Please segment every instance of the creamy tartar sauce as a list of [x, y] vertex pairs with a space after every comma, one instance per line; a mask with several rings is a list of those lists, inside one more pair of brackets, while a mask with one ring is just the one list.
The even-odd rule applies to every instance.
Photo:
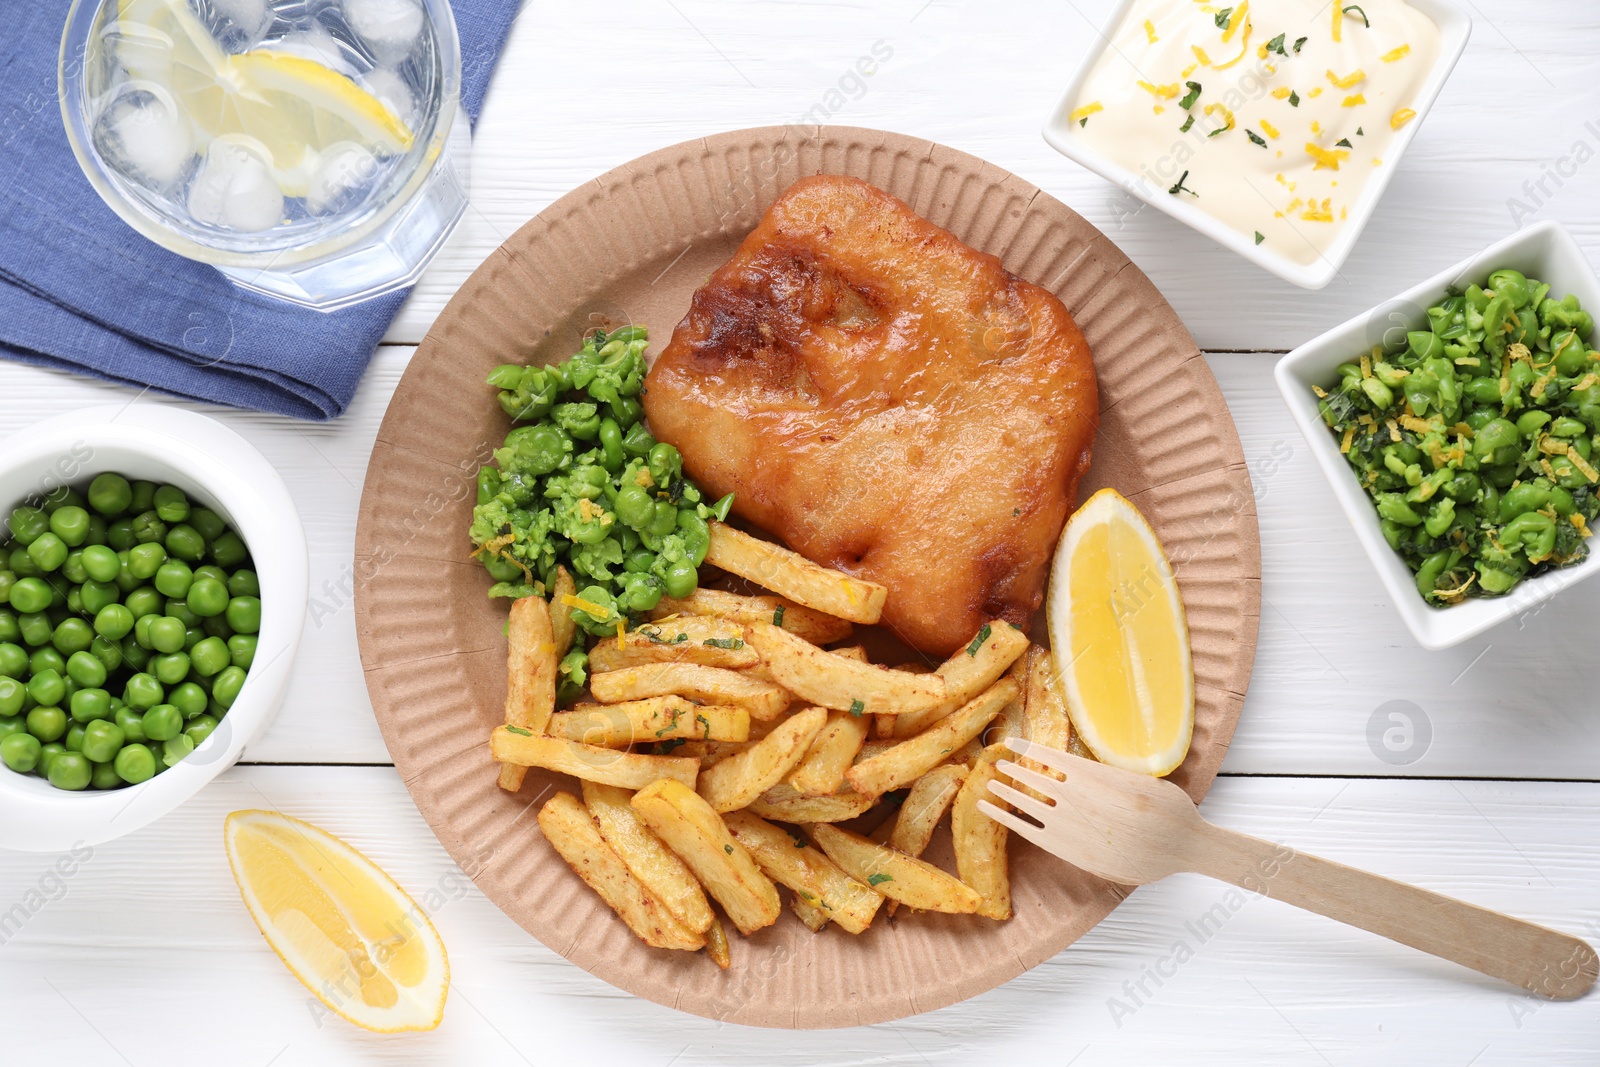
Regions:
[[1071, 113], [1072, 134], [1138, 174], [1154, 194], [1182, 197], [1235, 230], [1296, 263], [1313, 264], [1338, 238], [1348, 215], [1400, 129], [1416, 117], [1413, 104], [1438, 56], [1439, 32], [1435, 23], [1401, 0], [1376, 0], [1340, 7], [1338, 0], [1243, 0], [1232, 6], [1191, 0], [1141, 0], [1134, 2], [1090, 73]]

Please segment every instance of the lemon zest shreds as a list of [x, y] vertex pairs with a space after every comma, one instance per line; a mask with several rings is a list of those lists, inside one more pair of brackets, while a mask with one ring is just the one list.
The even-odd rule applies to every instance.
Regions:
[[1402, 44], [1381, 57], [1383, 62], [1390, 63], [1395, 62], [1409, 54], [1410, 50], [1409, 44]]
[[1149, 43], [1157, 43], [1159, 39], [1156, 32], [1155, 26], [1151, 20], [1147, 19], [1143, 22], [1143, 27]]
[[1329, 68], [1326, 72], [1326, 76], [1335, 87], [1342, 89], [1348, 89], [1366, 79], [1366, 75], [1363, 69], [1359, 68], [1349, 74], [1341, 77]]
[[1235, 128], [1235, 118], [1231, 110], [1221, 103], [1213, 103], [1205, 106], [1203, 111], [1208, 117], [1218, 113], [1222, 115], [1225, 121], [1224, 130], [1231, 130]]
[[1367, 102], [1364, 94], [1358, 93], [1347, 97], [1342, 101], [1341, 106], [1345, 108], [1351, 108], [1363, 105]]
[[1307, 142], [1305, 149], [1315, 162], [1315, 169], [1325, 169], [1339, 170], [1341, 162], [1345, 160], [1350, 154], [1349, 150], [1341, 149], [1324, 149], [1312, 142]]
[[1348, 455], [1356, 429], [1354, 425], [1348, 425], [1345, 430], [1340, 446], [1340, 452]]
[[603, 619], [608, 617], [613, 613], [604, 606], [572, 594], [564, 594], [562, 598], [562, 605], [583, 611], [597, 619]]
[[1165, 99], [1175, 98], [1180, 94], [1181, 86], [1177, 83], [1165, 85], [1157, 85], [1144, 80], [1138, 80], [1137, 85], [1158, 98]]
[[1104, 110], [1102, 102], [1094, 101], [1069, 113], [1069, 121], [1076, 122], [1083, 122], [1089, 117]]
[[1410, 108], [1402, 108], [1395, 112], [1392, 117], [1390, 123], [1392, 129], [1397, 130], [1404, 126], [1416, 117], [1416, 112]]
[[1277, 139], [1280, 135], [1280, 131], [1265, 119], [1260, 120], [1261, 127], [1267, 134], [1270, 138]]

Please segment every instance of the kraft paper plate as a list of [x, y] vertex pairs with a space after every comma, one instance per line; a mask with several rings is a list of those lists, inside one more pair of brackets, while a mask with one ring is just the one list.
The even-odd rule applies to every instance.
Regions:
[[[539, 833], [534, 805], [573, 782], [533, 771], [515, 797], [498, 789], [486, 737], [503, 716], [505, 603], [486, 600], [487, 576], [466, 554], [475, 473], [509, 428], [483, 378], [498, 363], [562, 360], [578, 348], [580, 332], [595, 324], [645, 323], [658, 351], [689, 306], [690, 295], [731, 252], [781, 190], [804, 174], [837, 173], [858, 176], [906, 200], [914, 210], [1061, 297], [1089, 339], [1099, 377], [1103, 421], [1082, 497], [1109, 484], [1131, 498], [1152, 521], [1176, 567], [1191, 627], [1198, 700], [1193, 750], [1173, 778], [1198, 800], [1209, 789], [1236, 726], [1253, 661], [1259, 614], [1259, 543], [1252, 489], [1239, 440], [1221, 392], [1189, 333], [1153, 285], [1105, 236], [1070, 209], [1017, 177], [972, 156], [908, 136], [844, 127], [770, 127], [720, 134], [651, 153], [571, 192], [524, 226], [476, 271], [444, 311], [412, 359], [382, 424], [363, 491], [355, 552], [358, 630], [368, 689], [389, 750], [417, 805], [448, 851], [495, 903], [539, 940], [603, 979], [641, 997], [706, 1017], [769, 1027], [836, 1027], [882, 1022], [938, 1008], [996, 987], [1071, 945], [1112, 910], [1128, 890], [1096, 880], [1021, 841], [1012, 840], [1014, 920], [904, 913], [855, 938], [831, 927], [814, 935], [789, 913], [750, 940], [733, 935], [733, 967], [722, 973], [703, 955], [648, 949], [567, 868]], [[948, 832], [942, 831], [929, 858], [949, 865]]]

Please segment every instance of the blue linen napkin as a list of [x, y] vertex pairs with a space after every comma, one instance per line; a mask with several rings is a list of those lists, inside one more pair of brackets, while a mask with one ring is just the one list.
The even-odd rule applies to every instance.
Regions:
[[[374, 350], [406, 295], [400, 291], [333, 313], [320, 313], [241, 291], [210, 267], [176, 256], [139, 235], [107, 208], [85, 178], [67, 142], [57, 99], [57, 64], [66, 4], [27, 0], [4, 4], [7, 26], [0, 54], [0, 355], [211, 402], [311, 419], [335, 418], [347, 407]], [[475, 121], [493, 69], [521, 0], [454, 0], [462, 57], [462, 105]]]

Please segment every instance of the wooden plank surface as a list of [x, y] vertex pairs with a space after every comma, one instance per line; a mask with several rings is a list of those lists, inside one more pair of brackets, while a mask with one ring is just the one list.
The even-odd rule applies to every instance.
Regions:
[[[173, 817], [102, 847], [53, 880], [54, 857], [8, 855], [0, 866], [0, 914], [38, 888], [44, 903], [2, 933], [0, 977], [9, 1008], [0, 1018], [5, 1063], [385, 1064], [878, 1065], [1197, 1063], [1486, 1065], [1589, 1062], [1600, 1039], [1600, 1017], [1592, 1002], [1542, 1003], [1462, 969], [1272, 901], [1231, 895], [1223, 885], [1188, 875], [1138, 891], [1089, 937], [1033, 972], [970, 1002], [901, 1022], [846, 1031], [774, 1033], [693, 1018], [621, 994], [527, 937], [482, 897], [433, 839], [389, 768], [235, 768]], [[1594, 937], [1600, 926], [1600, 786], [1585, 784], [1246, 779], [1224, 778], [1201, 810], [1224, 825]], [[221, 822], [228, 810], [265, 806], [305, 817], [346, 838], [390, 871], [427, 909], [451, 951], [452, 989], [442, 1029], [427, 1035], [375, 1037], [313, 1012], [306, 993], [273, 957], [238, 899], [222, 848]], [[741, 971], [737, 937], [732, 971], [720, 975], [707, 960], [706, 981], [760, 982], [760, 974]]]
[[[1535, 219], [1556, 218], [1600, 261], [1600, 90], [1592, 76], [1600, 14], [1581, 0], [1549, 0], [1533, 8], [1465, 2], [1476, 23], [1473, 41], [1342, 275], [1323, 293], [1303, 293], [1233, 256], [1048, 149], [1037, 132], [1114, 0], [1012, 0], [635, 0], [559, 5], [530, 2], [517, 23], [478, 130], [469, 216], [395, 323], [348, 415], [326, 426], [190, 404], [244, 433], [282, 470], [306, 524], [312, 555], [312, 609], [289, 697], [274, 727], [245, 755], [254, 765], [235, 768], [183, 810], [52, 877], [52, 858], [0, 853], [0, 979], [11, 1000], [0, 1018], [0, 1063], [200, 1063], [971, 1064], [1255, 1063], [1476, 1065], [1593, 1062], [1600, 1035], [1594, 1002], [1543, 1004], [1442, 963], [1269, 901], [1232, 902], [1220, 885], [1189, 876], [1141, 890], [1078, 946], [999, 990], [941, 1012], [866, 1030], [775, 1035], [694, 1019], [624, 996], [532, 941], [485, 901], [429, 834], [390, 767], [361, 681], [347, 586], [357, 500], [377, 424], [414, 345], [468, 273], [525, 220], [575, 186], [646, 151], [717, 130], [803, 120], [874, 126], [933, 139], [992, 160], [1073, 205], [1124, 248], [1166, 294], [1205, 349], [1242, 435], [1262, 516], [1264, 605], [1256, 669], [1239, 731], [1205, 814], [1220, 823], [1600, 940], [1600, 746], [1591, 619], [1600, 587], [1573, 589], [1546, 607], [1446, 653], [1419, 651], [1388, 604], [1269, 380], [1274, 356]], [[315, 1016], [304, 993], [265, 947], [237, 898], [220, 845], [222, 815], [244, 806], [278, 807], [348, 836], [423, 900], [451, 947], [455, 981], [444, 1028], [432, 1035], [379, 1038]], [[127, 390], [0, 362], [0, 436], [56, 413], [129, 397]], [[874, 46], [891, 53], [870, 79], [848, 77]]]

